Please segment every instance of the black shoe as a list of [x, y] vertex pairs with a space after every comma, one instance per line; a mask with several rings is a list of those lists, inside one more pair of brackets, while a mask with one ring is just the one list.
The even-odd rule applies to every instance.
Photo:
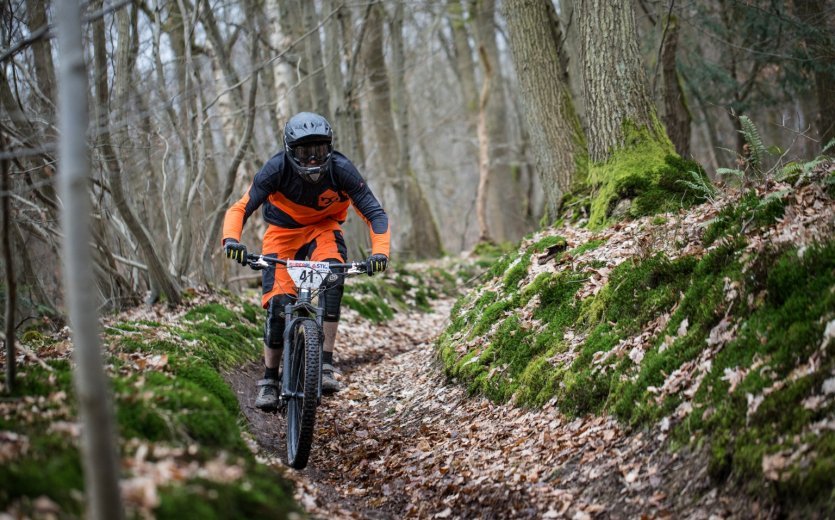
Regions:
[[279, 380], [273, 379], [261, 379], [256, 383], [259, 388], [258, 396], [255, 401], [255, 407], [263, 411], [270, 412], [274, 411], [278, 408], [279, 396]]
[[332, 394], [341, 390], [343, 386], [340, 382], [335, 379], [334, 374], [335, 371], [334, 366], [328, 363], [324, 363], [322, 373], [322, 391], [326, 394]]

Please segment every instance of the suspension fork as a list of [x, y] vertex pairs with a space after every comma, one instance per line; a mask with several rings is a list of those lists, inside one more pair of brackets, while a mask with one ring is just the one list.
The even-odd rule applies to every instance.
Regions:
[[[283, 355], [284, 374], [282, 377], [280, 398], [285, 401], [291, 397], [297, 397], [297, 392], [290, 389], [288, 376], [291, 357], [296, 346], [291, 335], [295, 330], [297, 324], [305, 320], [312, 320], [316, 323], [319, 334], [319, 346], [318, 351], [319, 365], [317, 387], [317, 402], [321, 402], [322, 392], [322, 373], [324, 333], [323, 325], [324, 309], [320, 306], [313, 306], [310, 302], [310, 292], [302, 290], [296, 303], [289, 303], [285, 305], [285, 325], [283, 341], [284, 346]], [[299, 316], [298, 309], [304, 309], [308, 311], [315, 310], [315, 317], [307, 316]]]

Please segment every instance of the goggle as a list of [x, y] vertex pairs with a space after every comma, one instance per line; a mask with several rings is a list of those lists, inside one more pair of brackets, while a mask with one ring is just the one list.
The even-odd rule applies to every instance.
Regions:
[[298, 145], [292, 148], [293, 155], [299, 163], [306, 166], [319, 165], [323, 164], [328, 158], [331, 152], [331, 145], [328, 143], [308, 143]]

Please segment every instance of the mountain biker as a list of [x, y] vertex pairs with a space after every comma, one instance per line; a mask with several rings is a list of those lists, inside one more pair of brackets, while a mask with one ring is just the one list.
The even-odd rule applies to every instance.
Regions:
[[[302, 111], [289, 119], [284, 128], [284, 148], [266, 162], [243, 197], [231, 206], [225, 214], [222, 244], [227, 257], [246, 265], [247, 249], [240, 241], [243, 225], [256, 209], [263, 205], [263, 217], [268, 225], [262, 241], [262, 254], [279, 258], [346, 263], [347, 251], [341, 227], [351, 203], [368, 225], [372, 244], [372, 253], [368, 258], [369, 274], [386, 270], [389, 255], [390, 235], [388, 216], [350, 160], [332, 148], [333, 132], [328, 120], [317, 114]], [[262, 271], [262, 305], [267, 311], [264, 339], [264, 378], [256, 382], [259, 390], [255, 406], [263, 411], [277, 409], [279, 390], [279, 365], [282, 358], [284, 325], [284, 307], [296, 294], [296, 288], [286, 269], [271, 266]], [[332, 276], [325, 282], [329, 287], [325, 294], [323, 374], [322, 390], [329, 393], [340, 391], [341, 384], [334, 378], [333, 349], [337, 332], [343, 288], [343, 276]]]

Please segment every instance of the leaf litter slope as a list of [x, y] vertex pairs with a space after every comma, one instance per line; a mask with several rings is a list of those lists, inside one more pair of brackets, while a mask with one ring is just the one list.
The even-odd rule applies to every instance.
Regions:
[[[469, 395], [462, 387], [448, 382], [436, 362], [432, 343], [446, 322], [452, 301], [440, 300], [430, 313], [402, 313], [386, 324], [372, 325], [350, 310], [344, 314], [337, 350], [347, 388], [336, 397], [324, 399], [318, 415], [314, 452], [307, 469], [298, 473], [287, 469], [287, 476], [296, 482], [296, 498], [313, 516], [327, 518], [425, 518], [520, 517], [565, 518], [622, 517], [646, 514], [652, 517], [672, 517], [685, 513], [707, 518], [712, 514], [770, 516], [768, 508], [712, 486], [701, 454], [683, 450], [672, 455], [666, 448], [667, 432], [663, 426], [651, 431], [627, 433], [612, 418], [590, 416], [569, 421], [550, 404], [534, 411]], [[255, 394], [252, 382], [260, 376], [257, 365], [231, 377], [264, 459], [278, 466], [283, 455], [283, 421], [279, 416], [259, 413], [253, 406]]]

